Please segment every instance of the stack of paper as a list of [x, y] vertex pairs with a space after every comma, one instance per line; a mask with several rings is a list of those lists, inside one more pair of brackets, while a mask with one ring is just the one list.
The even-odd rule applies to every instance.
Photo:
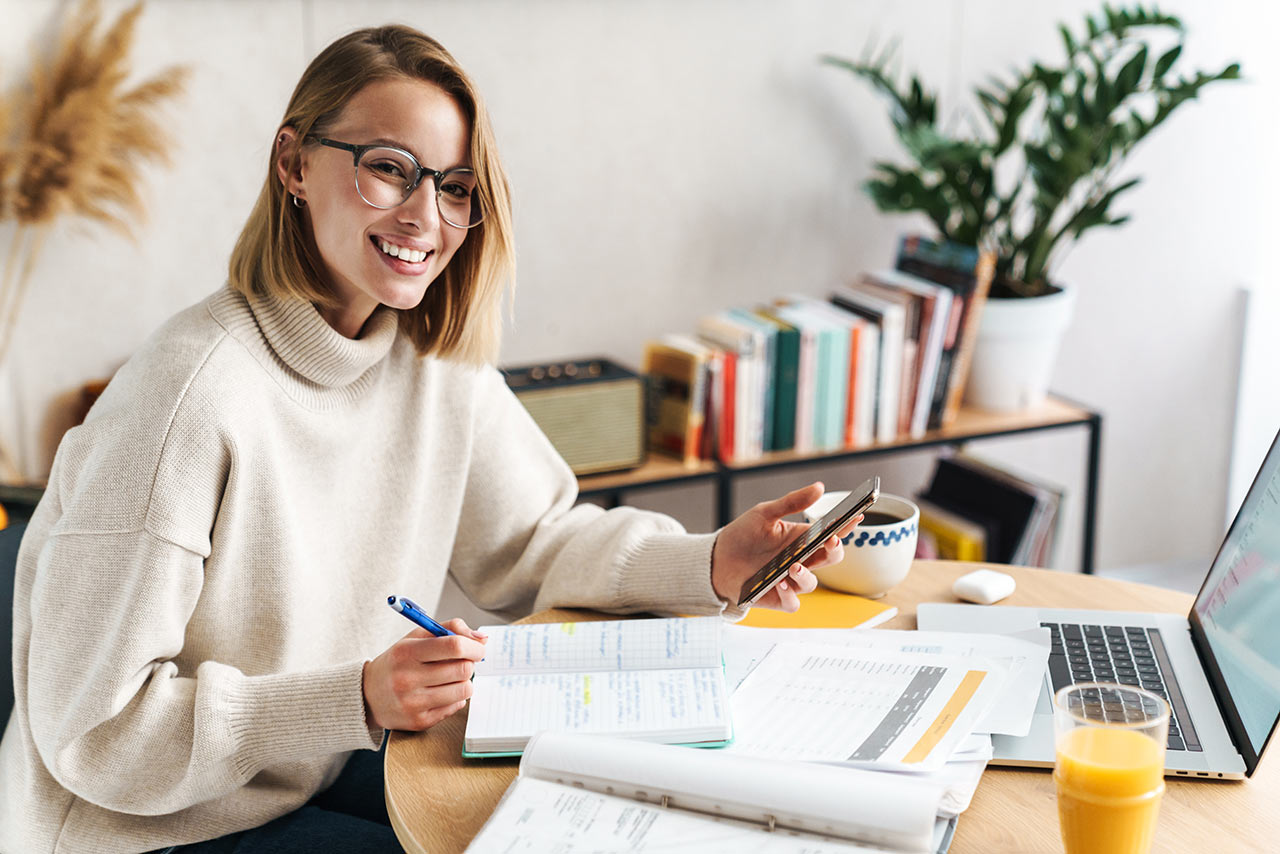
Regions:
[[[554, 841], [563, 850], [633, 850], [650, 845], [673, 851], [852, 852], [882, 850], [936, 854], [947, 851], [958, 815], [967, 808], [991, 754], [990, 733], [1025, 734], [1029, 728], [1049, 650], [1048, 633], [1041, 629], [1014, 636], [938, 632], [725, 626], [718, 620], [687, 619], [520, 627], [491, 640], [483, 686], [480, 671], [467, 734], [470, 754], [483, 733], [490, 751], [525, 749], [520, 775], [469, 850], [535, 851]], [[684, 690], [680, 703], [657, 703], [680, 720], [630, 721], [628, 708], [668, 691], [676, 679], [707, 672], [708, 657], [723, 654], [722, 680], [694, 680], [722, 686], [707, 696]], [[726, 723], [732, 711], [732, 743], [720, 750], [690, 750], [645, 741], [687, 741], [699, 708], [720, 726]], [[501, 741], [495, 715], [522, 723]], [[651, 673], [662, 684], [654, 691], [639, 683]], [[589, 734], [613, 730], [626, 740]], [[543, 720], [546, 707], [553, 708], [554, 726]]]
[[888, 630], [772, 629], [732, 626], [725, 631], [726, 676], [733, 693], [735, 741], [725, 750], [743, 755], [873, 769], [937, 785], [943, 793], [936, 806], [935, 851], [947, 851], [957, 816], [968, 807], [992, 752], [990, 734], [1025, 735], [1029, 729], [1049, 651], [1049, 638], [1043, 629], [1012, 636]]

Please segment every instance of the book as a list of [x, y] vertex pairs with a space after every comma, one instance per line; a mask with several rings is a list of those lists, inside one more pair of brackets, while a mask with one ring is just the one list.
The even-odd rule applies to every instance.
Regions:
[[922, 300], [914, 294], [897, 288], [888, 287], [872, 278], [864, 276], [854, 284], [854, 288], [880, 297], [900, 305], [903, 311], [903, 332], [901, 366], [899, 376], [899, 396], [896, 435], [908, 435], [910, 431], [918, 378], [918, 351], [920, 347], [921, 332]]
[[843, 336], [848, 335], [847, 363], [844, 389], [845, 407], [842, 415], [843, 429], [840, 447], [849, 448], [873, 442], [874, 420], [874, 393], [876, 377], [868, 346], [874, 344], [876, 334], [869, 323], [858, 315], [840, 308], [828, 302], [814, 299], [805, 301], [806, 306], [836, 325], [840, 329], [842, 353], [844, 345]]
[[905, 312], [901, 304], [853, 285], [840, 287], [831, 296], [829, 301], [841, 308], [859, 315], [878, 326], [880, 338], [879, 343], [875, 439], [880, 442], [891, 442], [898, 436], [905, 322]]
[[707, 362], [706, 387], [704, 397], [704, 419], [698, 455], [700, 459], [709, 460], [717, 459], [724, 418], [724, 379], [726, 359], [732, 359], [734, 355], [711, 345]]
[[860, 596], [836, 591], [820, 586], [809, 593], [800, 595], [800, 609], [794, 613], [765, 608], [751, 608], [743, 619], [734, 625], [762, 628], [869, 628], [893, 618], [898, 612], [897, 607]]
[[729, 693], [724, 674], [720, 617], [707, 617], [492, 626], [484, 629], [489, 635], [486, 656], [476, 667], [462, 754], [468, 758], [518, 755], [533, 735], [544, 730], [607, 734], [655, 742], [722, 746], [732, 738]]
[[646, 416], [650, 448], [677, 456], [688, 465], [696, 464], [700, 458], [702, 431], [705, 420], [705, 404], [708, 360], [711, 351], [688, 336], [667, 335], [658, 340], [645, 342], [642, 370], [649, 380]]
[[800, 349], [800, 331], [779, 318], [768, 307], [760, 307], [753, 312], [764, 321], [773, 325], [776, 330], [774, 354], [773, 384], [774, 388], [772, 416], [773, 426], [771, 451], [791, 450], [796, 445], [796, 414]]
[[755, 450], [756, 457], [773, 448], [773, 413], [775, 392], [776, 352], [777, 326], [756, 316], [754, 312], [741, 308], [731, 308], [728, 313], [729, 317], [755, 332], [760, 349], [757, 365], [755, 409], [752, 414], [753, 421], [758, 425], [758, 439]]
[[882, 851], [929, 852], [940, 850], [935, 836], [945, 785], [916, 776], [801, 762], [771, 760], [585, 735], [543, 733], [530, 743], [516, 777], [467, 851], [654, 851], [675, 852], [766, 851], [782, 854], [867, 851], [866, 844]]
[[1045, 536], [1044, 530], [1052, 525], [1052, 514], [1058, 507], [1051, 490], [966, 455], [942, 456], [937, 461], [932, 479], [923, 496], [926, 500], [983, 525], [987, 531], [985, 560], [1001, 563], [1028, 565]]
[[895, 270], [886, 270], [870, 274], [865, 278], [883, 286], [909, 293], [919, 301], [920, 336], [909, 433], [912, 438], [921, 438], [928, 428], [930, 411], [938, 380], [941, 357], [951, 317], [953, 293], [946, 287], [910, 274]]
[[986, 531], [983, 526], [972, 520], [932, 502], [922, 496], [917, 496], [916, 503], [920, 510], [919, 525], [921, 538], [928, 538], [938, 559], [968, 561], [982, 561], [986, 559]]
[[762, 330], [734, 315], [731, 309], [700, 319], [698, 331], [704, 340], [717, 342], [723, 347], [736, 349], [737, 355], [735, 394], [735, 411], [734, 450], [736, 459], [750, 459], [758, 457], [762, 452], [764, 441], [763, 403], [765, 392], [765, 378], [769, 357], [766, 340]]
[[797, 374], [795, 437], [794, 450], [800, 453], [809, 453], [815, 449], [815, 415], [818, 392], [818, 348], [820, 325], [793, 307], [779, 301], [771, 309], [771, 313], [797, 330], [799, 338], [799, 352]]
[[937, 242], [915, 235], [908, 235], [902, 239], [895, 265], [897, 269], [948, 287], [955, 294], [947, 346], [944, 350], [940, 366], [940, 386], [936, 389], [929, 427], [949, 426], [958, 414], [976, 341], [981, 314], [994, 276], [995, 266], [994, 252], [947, 242]]
[[959, 454], [958, 459], [963, 463], [1012, 489], [1022, 490], [1034, 496], [1036, 503], [1032, 518], [1010, 562], [1027, 566], [1049, 566], [1051, 561], [1051, 549], [1057, 525], [1058, 513], [1064, 494], [1061, 488], [1041, 480], [1034, 479], [968, 454]]
[[697, 326], [697, 334], [702, 342], [724, 352], [723, 362], [732, 361], [731, 378], [722, 372], [722, 382], [732, 382], [732, 388], [722, 386], [720, 395], [725, 411], [721, 413], [720, 459], [728, 462], [753, 456], [754, 434], [757, 428], [750, 415], [755, 393], [758, 364], [762, 357], [760, 351], [760, 337], [752, 330], [731, 317], [724, 311], [699, 319]]
[[730, 463], [736, 459], [735, 446], [736, 416], [737, 352], [728, 350], [720, 350], [720, 369], [713, 399], [713, 416], [716, 441], [714, 457], [723, 462]]
[[839, 450], [846, 447], [846, 427], [848, 419], [849, 373], [851, 364], [852, 324], [843, 314], [833, 311], [825, 301], [803, 296], [790, 296], [783, 298], [787, 304], [817, 325], [819, 346], [818, 382], [816, 392], [815, 449], [825, 451]]

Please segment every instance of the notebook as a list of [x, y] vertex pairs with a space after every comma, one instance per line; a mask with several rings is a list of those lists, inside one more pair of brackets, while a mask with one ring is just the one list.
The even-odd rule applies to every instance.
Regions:
[[721, 618], [705, 617], [493, 626], [487, 627], [486, 657], [476, 667], [462, 754], [469, 758], [518, 755], [532, 736], [541, 731], [572, 732], [620, 736], [648, 741], [713, 747], [725, 745], [732, 737], [729, 697], [721, 648]]
[[1043, 688], [1030, 733], [1024, 738], [993, 736], [993, 764], [1051, 766], [1054, 759], [1051, 691], [1071, 682], [1098, 681], [1137, 684], [1163, 694], [1171, 707], [1171, 730], [1165, 774], [1193, 778], [1238, 778], [1252, 775], [1280, 717], [1280, 439], [1277, 435], [1215, 558], [1189, 615], [1094, 610], [921, 604], [917, 612], [919, 629], [1008, 633], [1041, 626], [1049, 629], [1054, 638]]
[[944, 786], [928, 778], [809, 763], [754, 759], [712, 751], [695, 751], [632, 741], [562, 733], [541, 733], [528, 746], [517, 776], [467, 852], [552, 851], [772, 852], [776, 854], [868, 854], [872, 851], [927, 852], [944, 851], [951, 822], [942, 818]]

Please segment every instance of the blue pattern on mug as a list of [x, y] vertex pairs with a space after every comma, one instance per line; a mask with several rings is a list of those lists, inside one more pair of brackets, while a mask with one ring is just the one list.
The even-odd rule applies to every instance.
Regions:
[[880, 530], [874, 532], [856, 529], [841, 541], [847, 546], [851, 544], [855, 547], [882, 545], [891, 545], [916, 533], [916, 524], [913, 522], [900, 528], [886, 531]]

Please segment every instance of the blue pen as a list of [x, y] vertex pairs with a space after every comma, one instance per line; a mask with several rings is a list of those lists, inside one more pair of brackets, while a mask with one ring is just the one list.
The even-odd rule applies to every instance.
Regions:
[[388, 605], [408, 619], [437, 637], [451, 636], [456, 634], [438, 623], [423, 611], [413, 602], [405, 597], [388, 596]]

